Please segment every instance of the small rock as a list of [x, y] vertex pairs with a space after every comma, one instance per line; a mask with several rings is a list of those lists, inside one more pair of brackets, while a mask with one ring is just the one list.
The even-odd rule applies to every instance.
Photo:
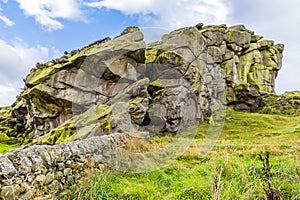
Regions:
[[54, 192], [52, 193], [57, 193], [63, 189], [63, 187], [61, 183], [57, 180], [54, 180], [48, 187], [49, 191]]
[[274, 41], [270, 40], [263, 40], [259, 42], [260, 49], [259, 47], [260, 50], [266, 49], [274, 45]]
[[2, 182], [1, 182], [3, 186], [9, 186], [13, 185], [13, 183], [12, 179], [8, 179], [6, 180], [2, 180]]
[[64, 176], [68, 176], [72, 174], [72, 169], [68, 168], [67, 168], [65, 169], [64, 170]]
[[20, 188], [21, 193], [24, 193], [30, 190], [31, 188], [29, 184], [25, 182], [23, 182], [20, 184], [21, 190]]
[[65, 164], [63, 163], [58, 163], [57, 166], [60, 171], [64, 170], [65, 166]]
[[53, 182], [54, 178], [54, 174], [50, 174], [50, 173], [46, 175], [45, 184], [46, 185], [48, 185]]
[[70, 160], [69, 159], [66, 163], [66, 167], [68, 167], [72, 166], [72, 161]]
[[59, 180], [63, 178], [63, 172], [59, 171], [55, 173], [55, 179]]
[[42, 185], [44, 185], [44, 184], [46, 180], [46, 176], [44, 175], [38, 175], [35, 180], [37, 182]]
[[236, 26], [229, 27], [229, 29], [241, 31], [246, 31], [247, 30], [244, 25], [234, 25]]
[[262, 39], [264, 37], [257, 35], [252, 35], [251, 38], [251, 43], [255, 43]]
[[199, 31], [200, 30], [203, 28], [204, 24], [201, 22], [197, 24], [196, 27]]

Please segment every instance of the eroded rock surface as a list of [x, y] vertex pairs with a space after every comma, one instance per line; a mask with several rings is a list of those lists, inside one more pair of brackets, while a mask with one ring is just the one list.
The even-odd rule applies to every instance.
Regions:
[[255, 35], [253, 31], [247, 30], [242, 24], [228, 28], [227, 25], [207, 26], [200, 23], [196, 26], [184, 28], [173, 31], [163, 36], [161, 40], [147, 45], [143, 39], [143, 34], [137, 27], [129, 27], [114, 39], [107, 38], [97, 41], [82, 49], [68, 53], [58, 59], [37, 65], [25, 79], [25, 90], [20, 94], [11, 111], [11, 116], [22, 126], [16, 134], [25, 138], [33, 139], [38, 143], [46, 143], [51, 144], [117, 132], [144, 131], [154, 135], [160, 132], [175, 133], [210, 116], [221, 105], [232, 104], [241, 110], [254, 111], [264, 105], [261, 99], [261, 94], [274, 94], [275, 79], [282, 64], [282, 55], [284, 46], [269, 40], [262, 40], [261, 36]]
[[265, 94], [261, 97], [263, 97], [263, 107], [260, 108], [259, 112], [269, 114], [282, 114], [295, 115], [299, 115], [300, 113], [300, 91], [291, 91], [289, 92], [285, 92], [285, 93], [281, 95], [271, 94]]

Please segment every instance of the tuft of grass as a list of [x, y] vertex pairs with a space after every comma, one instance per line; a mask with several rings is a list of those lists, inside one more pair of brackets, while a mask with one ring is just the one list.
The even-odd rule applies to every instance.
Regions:
[[14, 149], [20, 147], [18, 145], [14, 144], [0, 143], [0, 154], [4, 154], [9, 150]]

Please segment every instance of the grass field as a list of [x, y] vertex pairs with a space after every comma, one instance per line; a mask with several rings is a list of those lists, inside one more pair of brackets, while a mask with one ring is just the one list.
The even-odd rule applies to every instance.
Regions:
[[[300, 117], [261, 114], [237, 112], [228, 109], [226, 118], [226, 122], [221, 135], [213, 150], [205, 157], [199, 157], [201, 144], [209, 126], [207, 122], [201, 124], [197, 134], [188, 150], [180, 157], [167, 167], [156, 171], [141, 173], [130, 173], [114, 171], [107, 169], [99, 173], [91, 173], [57, 198], [62, 199], [156, 199], [235, 199], [266, 199], [266, 191], [275, 195], [280, 195], [282, 199], [300, 199]], [[156, 136], [145, 142], [136, 143], [135, 150], [139, 147], [150, 151], [159, 146], [172, 140], [171, 136], [160, 137]], [[259, 156], [265, 158], [267, 151], [271, 156], [263, 163]], [[267, 162], [271, 164], [269, 168]]]
[[[59, 195], [56, 199], [150, 199], [156, 200], [161, 199], [211, 199], [215, 200], [244, 199], [267, 199], [267, 192], [278, 195], [283, 199], [300, 200], [300, 117], [238, 112], [228, 109], [224, 127], [219, 139], [210, 154], [204, 157], [199, 157], [202, 144], [209, 126], [208, 122], [202, 123], [199, 127], [196, 135], [187, 151], [168, 166], [159, 170], [142, 173], [122, 172], [105, 169], [101, 172], [91, 173], [64, 192]], [[128, 150], [133, 152], [148, 151], [154, 151], [158, 148], [167, 144], [174, 139], [170, 136], [155, 136], [146, 141], [140, 140], [129, 142]], [[0, 144], [0, 153], [4, 153], [8, 150], [17, 146], [5, 144]], [[264, 158], [269, 151], [270, 157], [263, 162], [258, 155]]]

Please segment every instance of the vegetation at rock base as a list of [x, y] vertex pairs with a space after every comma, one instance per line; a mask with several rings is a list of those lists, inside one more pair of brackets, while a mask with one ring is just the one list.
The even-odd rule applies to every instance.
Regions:
[[264, 103], [265, 105], [258, 111], [262, 113], [279, 114], [290, 115], [294, 115], [296, 116], [300, 114], [300, 92], [298, 91], [292, 91], [290, 92], [286, 92], [283, 94], [279, 96], [280, 95], [265, 94], [264, 97]]
[[0, 154], [4, 154], [9, 150], [11, 149], [18, 148], [18, 145], [13, 144], [1, 143], [0, 144]]
[[[266, 192], [266, 166], [261, 160], [265, 152], [269, 152], [269, 158], [268, 180], [271, 187], [278, 191], [282, 199], [300, 199], [300, 181], [300, 157], [300, 117], [261, 114], [238, 112], [228, 109], [226, 120], [223, 131], [217, 143], [211, 153], [206, 157], [199, 157], [200, 149], [208, 127], [208, 122], [201, 124], [198, 132], [192, 144], [186, 153], [180, 157], [167, 167], [156, 171], [141, 173], [133, 173], [119, 172], [106, 169], [102, 172], [92, 173], [87, 177], [81, 180], [58, 197], [60, 199], [172, 199], [267, 199]], [[143, 150], [147, 149], [151, 151], [155, 146], [164, 144], [172, 140], [171, 136], [160, 137], [156, 136], [147, 141], [135, 144], [135, 152], [139, 148]]]

